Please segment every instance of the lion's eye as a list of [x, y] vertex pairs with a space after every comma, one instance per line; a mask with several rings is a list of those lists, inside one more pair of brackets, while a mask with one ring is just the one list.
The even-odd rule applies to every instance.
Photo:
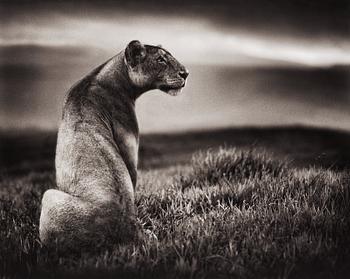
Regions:
[[157, 58], [157, 62], [162, 64], [166, 64], [167, 62], [164, 57], [160, 56]]

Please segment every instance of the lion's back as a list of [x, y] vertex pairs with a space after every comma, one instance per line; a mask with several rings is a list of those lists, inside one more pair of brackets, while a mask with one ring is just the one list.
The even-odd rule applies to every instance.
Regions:
[[133, 187], [128, 170], [114, 141], [109, 124], [102, 120], [101, 115], [103, 112], [98, 104], [98, 100], [91, 98], [91, 91], [94, 87], [90, 82], [85, 82], [77, 85], [69, 92], [64, 105], [61, 123], [59, 129], [57, 142], [55, 163], [56, 165], [56, 175], [57, 185], [60, 190], [79, 196], [85, 196], [88, 198], [103, 201], [114, 198], [116, 185], [124, 185], [125, 190], [131, 192]]

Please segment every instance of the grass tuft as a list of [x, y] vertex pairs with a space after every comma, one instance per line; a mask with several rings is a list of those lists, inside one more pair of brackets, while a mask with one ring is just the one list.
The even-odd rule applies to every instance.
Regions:
[[180, 182], [183, 189], [193, 186], [199, 187], [218, 184], [219, 183], [228, 183], [237, 182], [249, 179], [253, 179], [261, 180], [264, 176], [275, 177], [282, 175], [286, 170], [284, 162], [277, 161], [271, 158], [271, 156], [257, 150], [252, 149], [248, 150], [239, 150], [235, 148], [220, 148], [216, 151], [208, 150], [204, 152], [200, 152], [193, 156], [192, 161], [192, 171], [186, 176], [182, 176]]

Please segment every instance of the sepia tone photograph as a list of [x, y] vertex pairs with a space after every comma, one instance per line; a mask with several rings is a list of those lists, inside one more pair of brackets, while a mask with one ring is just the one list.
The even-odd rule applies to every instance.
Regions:
[[184, 1], [164, 0], [99, 0], [0, 0], [0, 278], [223, 278], [349, 278], [350, 270], [350, 2], [346, 0], [191, 0]]

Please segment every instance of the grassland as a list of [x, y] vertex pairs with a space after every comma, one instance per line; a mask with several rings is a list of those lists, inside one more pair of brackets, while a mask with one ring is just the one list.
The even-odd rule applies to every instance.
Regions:
[[0, 274], [6, 277], [36, 277], [156, 278], [346, 278], [350, 271], [350, 135], [344, 132], [293, 127], [288, 128], [254, 129], [238, 129], [170, 135], [147, 135], [142, 138], [139, 183], [136, 193], [136, 204], [138, 212], [138, 222], [144, 232], [136, 243], [112, 245], [103, 250], [78, 255], [69, 254], [63, 255], [43, 248], [38, 238], [38, 221], [42, 194], [46, 189], [55, 187], [53, 164], [55, 140], [55, 133], [33, 131], [19, 132], [3, 132], [0, 138], [1, 161], [0, 198]]

